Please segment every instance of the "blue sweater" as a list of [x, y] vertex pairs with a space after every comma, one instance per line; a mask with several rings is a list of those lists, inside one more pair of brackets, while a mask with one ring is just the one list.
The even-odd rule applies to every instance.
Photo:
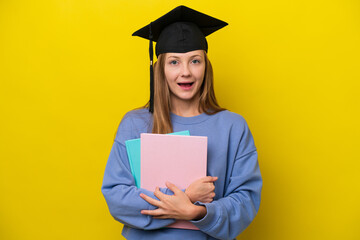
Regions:
[[[195, 203], [206, 207], [207, 213], [205, 217], [197, 221], [191, 221], [201, 231], [169, 228], [164, 228], [175, 221], [171, 219], [154, 219], [150, 216], [140, 214], [140, 210], [156, 208], [143, 200], [138, 194], [143, 193], [156, 199], [153, 193], [147, 190], [136, 187], [130, 168], [125, 145], [125, 140], [140, 138], [140, 133], [151, 132], [152, 116], [147, 109], [132, 110], [126, 114], [120, 123], [106, 167], [103, 181], [102, 190], [112, 216], [124, 225], [122, 235], [128, 239], [195, 239], [233, 239], [247, 227], [254, 218], [259, 208], [262, 185], [262, 180], [257, 159], [257, 153], [251, 133], [243, 117], [237, 114], [227, 111], [222, 111], [213, 115], [208, 115], [204, 113], [194, 117], [182, 117], [171, 113], [171, 118], [174, 132], [186, 130], [190, 130], [190, 136], [208, 136], [208, 158], [207, 175], [219, 177], [215, 184], [215, 197], [212, 203]], [[163, 193], [172, 194], [169, 189], [162, 189]]]

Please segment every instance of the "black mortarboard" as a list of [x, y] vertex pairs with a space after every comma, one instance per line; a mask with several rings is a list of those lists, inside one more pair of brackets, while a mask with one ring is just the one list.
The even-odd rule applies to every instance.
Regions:
[[197, 50], [205, 50], [207, 53], [208, 47], [207, 42], [205, 37], [210, 34], [229, 24], [225, 22], [184, 6], [179, 6], [146, 26], [133, 33], [132, 35], [142, 37], [150, 40], [149, 48], [150, 58], [150, 96], [149, 111], [153, 112], [153, 97], [154, 92], [153, 87], [153, 50], [152, 41], [157, 42], [156, 47], [156, 55], [169, 52], [182, 53]]

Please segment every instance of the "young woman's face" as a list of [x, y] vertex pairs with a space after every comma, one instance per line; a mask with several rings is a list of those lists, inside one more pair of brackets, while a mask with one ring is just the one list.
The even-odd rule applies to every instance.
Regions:
[[176, 98], [176, 100], [181, 100], [185, 101], [194, 100], [200, 96], [200, 92], [199, 91], [204, 79], [205, 71], [205, 59], [203, 50], [198, 50], [185, 53], [166, 53], [165, 58], [165, 66], [164, 70], [166, 79], [171, 93], [171, 98]]

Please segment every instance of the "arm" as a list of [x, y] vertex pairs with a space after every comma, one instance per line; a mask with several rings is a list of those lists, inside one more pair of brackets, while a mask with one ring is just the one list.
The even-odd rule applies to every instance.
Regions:
[[143, 199], [153, 206], [158, 208], [154, 210], [142, 210], [141, 213], [146, 215], [150, 215], [156, 219], [162, 219], [193, 220], [199, 219], [203, 218], [206, 214], [206, 209], [204, 206], [194, 205], [193, 202], [202, 200], [205, 202], [212, 202], [215, 195], [214, 190], [215, 188], [213, 182], [219, 178], [215, 177], [208, 176], [199, 179], [195, 181], [184, 191], [177, 188], [173, 183], [166, 182], [167, 190], [170, 190], [172, 194], [166, 194], [162, 193], [158, 187], [155, 190], [154, 194], [158, 199], [154, 199], [142, 193], [140, 195]]
[[262, 185], [262, 180], [257, 159], [257, 153], [252, 135], [244, 119], [241, 116], [232, 126], [229, 136], [229, 142], [227, 156], [228, 166], [226, 170], [226, 175], [225, 179], [224, 192], [222, 197], [210, 203], [204, 203], [198, 202], [197, 205], [205, 206], [207, 210], [206, 216], [198, 221], [192, 221], [200, 230], [216, 238], [223, 239], [233, 239], [245, 229], [252, 221], [255, 217], [259, 208]]
[[[155, 210], [144, 210], [140, 213], [149, 215], [159, 219], [163, 219], [172, 218], [182, 220], [190, 220], [194, 224], [202, 231], [209, 235], [219, 239], [233, 239], [249, 225], [254, 218], [258, 210], [260, 201], [260, 194], [262, 186], [262, 181], [257, 160], [257, 152], [255, 150], [236, 159], [229, 185], [227, 189], [226, 196], [210, 203], [202, 203], [198, 202], [194, 205], [186, 195], [172, 184], [167, 183], [167, 187], [175, 193], [172, 196], [161, 193], [157, 188], [153, 194], [160, 200], [156, 200], [144, 194], [140, 194], [142, 198], [158, 208]], [[195, 219], [201, 219], [196, 221]]]
[[138, 189], [135, 185], [134, 179], [131, 173], [126, 151], [126, 147], [118, 141], [115, 141], [111, 150], [107, 165], [105, 171], [102, 188], [102, 192], [105, 198], [112, 216], [117, 220], [132, 227], [148, 230], [162, 228], [176, 221], [172, 219], [155, 219], [149, 216], [143, 215], [140, 211], [144, 209], [155, 209], [155, 207], [143, 200], [140, 196], [141, 193], [145, 194], [154, 198], [156, 198], [152, 192], [144, 189]]
[[157, 207], [157, 209], [153, 210], [142, 210], [141, 213], [143, 214], [152, 216], [157, 219], [168, 219], [170, 218], [180, 220], [188, 220], [199, 219], [204, 217], [206, 213], [206, 208], [202, 206], [198, 206], [193, 204], [185, 193], [176, 187], [174, 184], [167, 182], [166, 185], [174, 194], [172, 195], [165, 194], [160, 191], [159, 188], [156, 188], [154, 194], [159, 200], [154, 199], [144, 194], [139, 194], [144, 200]]
[[216, 238], [223, 239], [233, 239], [245, 229], [253, 220], [259, 208], [260, 200], [260, 194], [262, 186], [262, 181], [257, 160], [257, 152], [253, 151], [242, 156], [237, 159], [233, 167], [233, 172], [226, 192], [225, 197], [221, 198], [210, 203], [195, 203], [206, 207], [207, 213], [205, 217], [198, 221], [192, 221], [200, 230]]

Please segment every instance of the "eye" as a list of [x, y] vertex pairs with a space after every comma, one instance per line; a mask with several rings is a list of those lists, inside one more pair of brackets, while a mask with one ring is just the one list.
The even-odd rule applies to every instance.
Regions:
[[200, 62], [200, 60], [196, 59], [192, 60], [192, 63], [195, 64], [199, 64]]
[[175, 65], [178, 64], [178, 61], [176, 60], [172, 60], [169, 62], [171, 65]]

